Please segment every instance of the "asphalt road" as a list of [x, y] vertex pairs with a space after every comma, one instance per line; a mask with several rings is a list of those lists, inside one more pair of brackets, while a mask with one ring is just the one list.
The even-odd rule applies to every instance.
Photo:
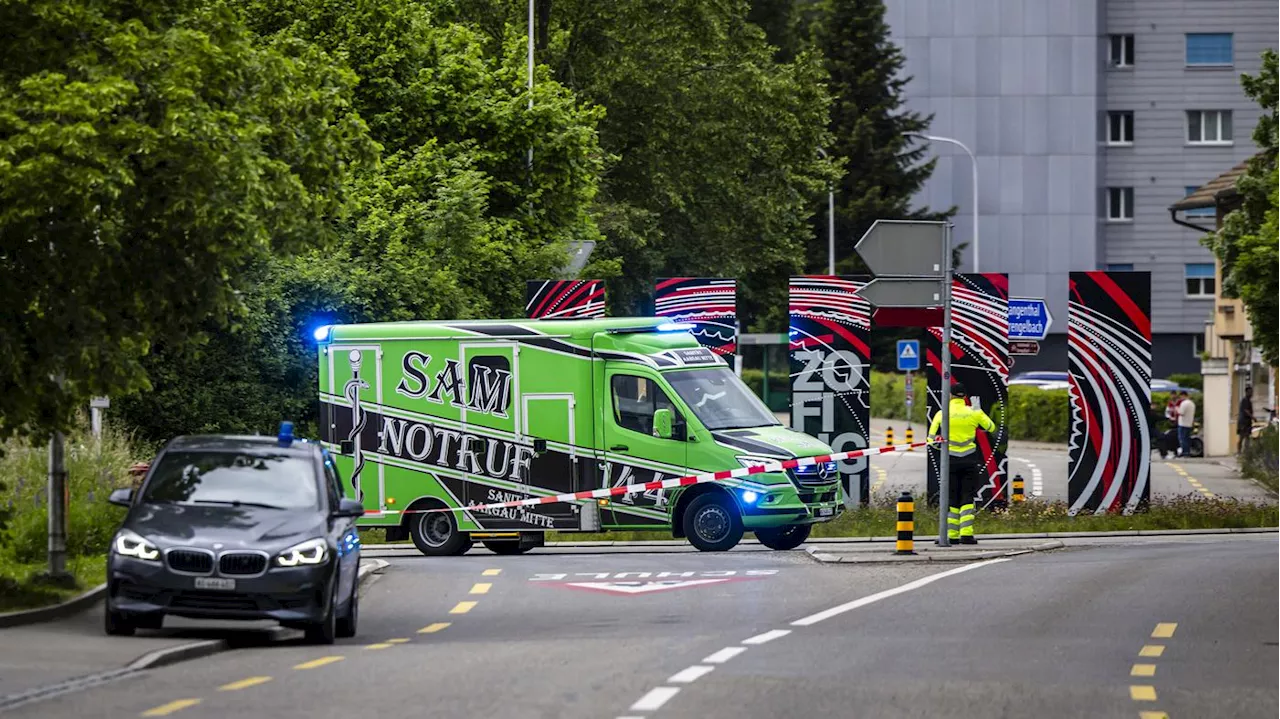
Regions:
[[538, 553], [500, 558], [481, 550], [449, 560], [399, 556], [365, 594], [359, 639], [324, 648], [290, 642], [216, 655], [14, 709], [14, 717], [346, 717], [378, 714], [432, 717], [759, 717], [822, 716], [911, 717], [1140, 717], [1139, 711], [1165, 712], [1170, 717], [1274, 717], [1277, 713], [1277, 541], [1274, 534], [1110, 544], [1035, 555], [979, 566], [817, 565], [799, 551]]

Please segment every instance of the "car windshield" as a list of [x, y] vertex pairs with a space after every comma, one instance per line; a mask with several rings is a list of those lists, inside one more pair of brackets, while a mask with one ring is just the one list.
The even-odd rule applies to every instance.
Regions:
[[162, 503], [246, 505], [276, 508], [311, 508], [317, 506], [319, 497], [315, 469], [312, 460], [304, 455], [268, 452], [204, 451], [174, 451], [166, 453], [148, 481], [142, 502]]
[[718, 368], [668, 372], [663, 375], [708, 430], [719, 430], [765, 426], [775, 426], [781, 424], [764, 403], [728, 368]]

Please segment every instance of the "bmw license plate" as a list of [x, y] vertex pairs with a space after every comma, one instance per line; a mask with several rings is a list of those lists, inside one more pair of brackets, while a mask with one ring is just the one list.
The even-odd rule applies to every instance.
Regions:
[[828, 507], [819, 508], [817, 514], [820, 517], [824, 517], [833, 516], [834, 508]]
[[194, 579], [194, 585], [196, 589], [230, 590], [235, 590], [236, 586], [236, 580], [227, 578], [207, 577], [199, 577]]

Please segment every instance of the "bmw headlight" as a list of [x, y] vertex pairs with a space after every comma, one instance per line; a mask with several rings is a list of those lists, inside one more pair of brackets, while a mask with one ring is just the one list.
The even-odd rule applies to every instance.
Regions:
[[118, 555], [136, 558], [147, 561], [158, 561], [160, 554], [158, 548], [139, 534], [127, 529], [122, 529], [115, 537], [113, 541], [113, 548]]
[[316, 538], [295, 545], [281, 552], [276, 559], [276, 565], [284, 567], [294, 567], [302, 565], [315, 565], [323, 563], [327, 558], [328, 549], [326, 540], [322, 538]]

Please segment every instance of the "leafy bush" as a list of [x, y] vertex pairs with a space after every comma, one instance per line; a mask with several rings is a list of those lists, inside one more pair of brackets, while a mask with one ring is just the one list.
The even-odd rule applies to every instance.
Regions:
[[927, 419], [927, 384], [923, 374], [917, 374], [913, 382], [914, 401], [910, 418], [907, 416], [904, 387], [905, 380], [903, 375], [873, 371], [871, 375], [871, 416], [889, 419], [904, 419], [917, 423], [925, 423]]
[[1262, 483], [1274, 491], [1280, 490], [1280, 477], [1278, 477], [1278, 464], [1280, 464], [1280, 433], [1275, 425], [1270, 425], [1252, 439], [1241, 457], [1241, 470], [1244, 475]]
[[1010, 439], [1065, 443], [1068, 438], [1070, 418], [1069, 398], [1067, 390], [1043, 390], [1028, 385], [1015, 385], [1009, 388], [1009, 429]]
[[[94, 441], [86, 422], [82, 421], [66, 438], [66, 456], [69, 489], [67, 550], [70, 557], [103, 554], [123, 517], [124, 509], [108, 504], [107, 497], [114, 488], [131, 484], [127, 469], [133, 462], [148, 455], [137, 447], [130, 436], [110, 426], [104, 428], [101, 441]], [[43, 561], [47, 555], [47, 494], [48, 444], [31, 444], [14, 439], [6, 442], [0, 448], [0, 507], [11, 514], [7, 529], [0, 534], [0, 570], [10, 564], [25, 564]]]
[[1182, 387], [1193, 388], [1197, 390], [1203, 390], [1203, 375], [1196, 373], [1176, 373], [1169, 375], [1168, 380]]

